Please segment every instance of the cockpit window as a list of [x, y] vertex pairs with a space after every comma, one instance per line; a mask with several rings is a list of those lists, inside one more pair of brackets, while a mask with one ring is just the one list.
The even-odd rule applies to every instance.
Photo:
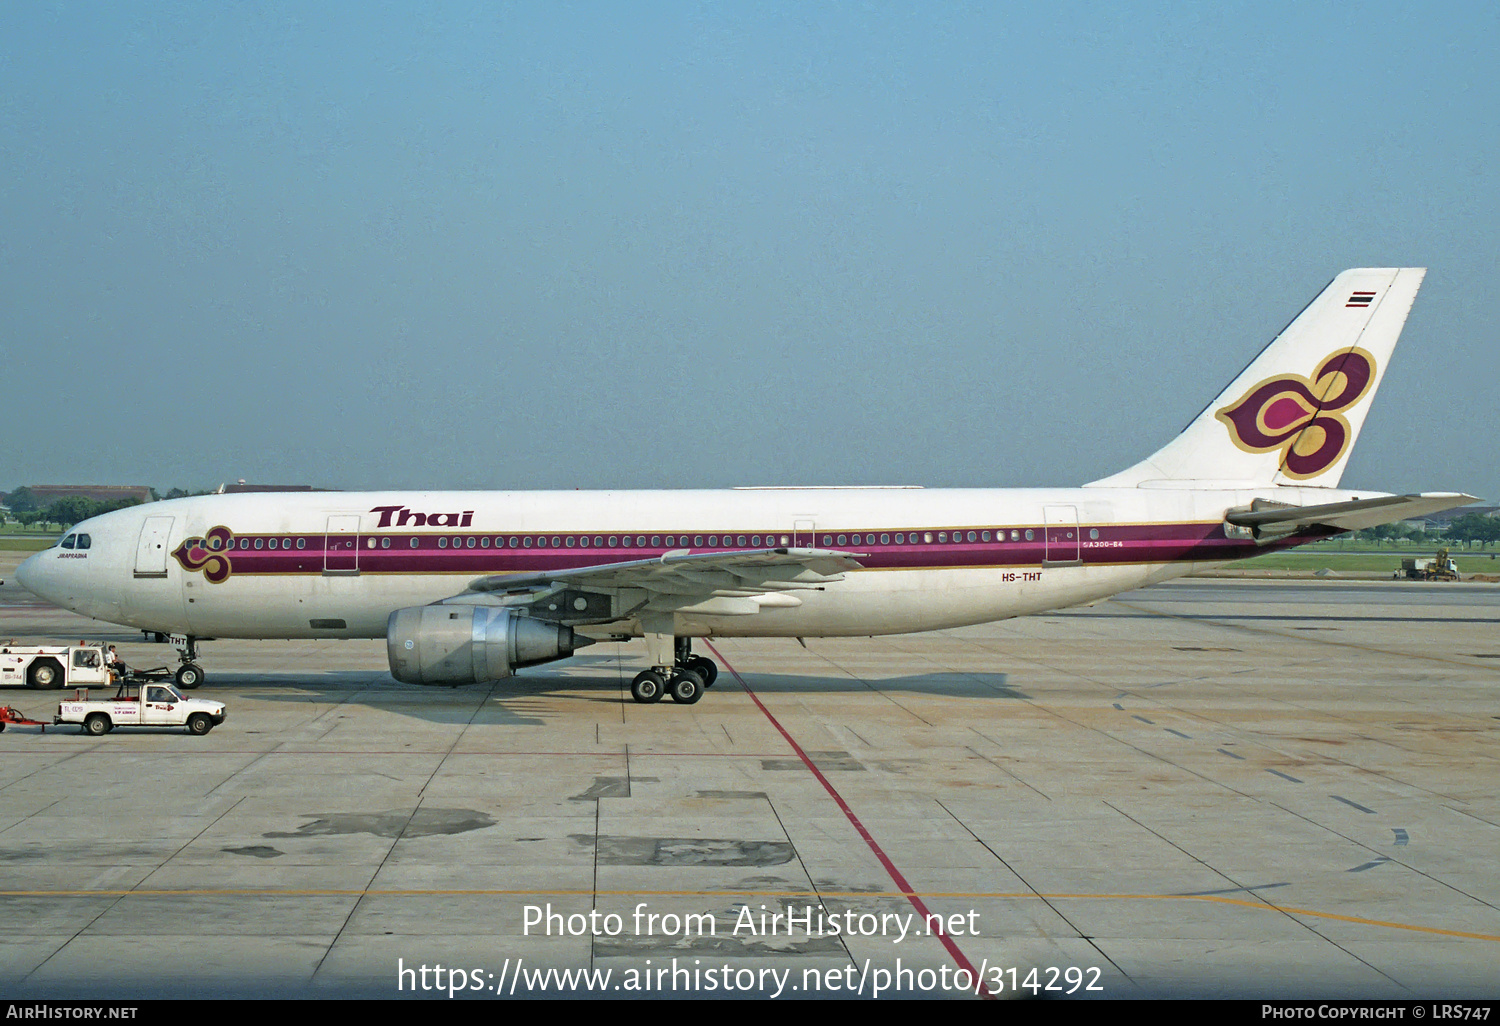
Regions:
[[60, 547], [66, 549], [74, 549], [75, 547], [76, 535], [70, 534], [63, 538], [60, 544]]
[[91, 546], [91, 537], [86, 533], [79, 533], [76, 537], [76, 548], [82, 550], [88, 550]]

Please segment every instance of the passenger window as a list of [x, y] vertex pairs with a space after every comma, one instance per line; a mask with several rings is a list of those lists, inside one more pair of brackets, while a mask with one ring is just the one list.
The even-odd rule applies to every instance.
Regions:
[[264, 539], [260, 538], [256, 538], [254, 541], [254, 548], [258, 550], [262, 549], [264, 545]]
[[1097, 540], [1099, 537], [1099, 533], [1098, 529], [1090, 529], [1089, 536], [1091, 540]]
[[568, 536], [565, 541], [565, 547], [574, 547], [575, 543], [575, 538], [572, 536]]
[[532, 547], [533, 543], [532, 539], [528, 536], [523, 539], [523, 546], [527, 548]]
[[1034, 531], [1029, 529], [1024, 532], [1025, 540], [1030, 541], [1034, 539]]
[[489, 548], [491, 543], [489, 537], [485, 536], [480, 539], [480, 547], [485, 548]]
[[410, 548], [414, 549], [418, 548], [420, 544], [420, 540], [416, 537], [412, 537], [410, 540]]
[[446, 537], [439, 537], [438, 542], [438, 547], [443, 549], [447, 548], [448, 540]]

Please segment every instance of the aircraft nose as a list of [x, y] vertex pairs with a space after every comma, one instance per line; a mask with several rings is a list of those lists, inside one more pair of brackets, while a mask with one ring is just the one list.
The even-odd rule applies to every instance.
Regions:
[[43, 592], [46, 573], [42, 563], [47, 553], [41, 552], [33, 555], [25, 560], [16, 568], [15, 579], [27, 590], [41, 597], [47, 598]]

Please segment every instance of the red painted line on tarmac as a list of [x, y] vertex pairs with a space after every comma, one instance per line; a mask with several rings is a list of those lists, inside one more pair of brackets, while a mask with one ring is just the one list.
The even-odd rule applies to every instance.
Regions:
[[[201, 749], [196, 751], [151, 751], [152, 756], [194, 758], [209, 756], [247, 755], [262, 756], [326, 756], [342, 758], [352, 756], [435, 756], [447, 754], [452, 758], [560, 757], [571, 758], [626, 758], [623, 751], [533, 751], [511, 752], [461, 751], [449, 752], [445, 749], [361, 750], [225, 749]], [[729, 759], [779, 759], [785, 757], [785, 752], [765, 753], [685, 752], [629, 752], [630, 759], [724, 758]], [[170, 728], [148, 729], [132, 732], [142, 738], [183, 735], [183, 730]], [[0, 756], [21, 754], [48, 755], [64, 751], [56, 747], [31, 750], [0, 750]], [[141, 749], [121, 748], [114, 752], [96, 749], [90, 755], [118, 754], [134, 756], [142, 753]], [[56, 727], [76, 727], [76, 724], [63, 724]]]
[[[803, 749], [763, 703], [722, 653], [705, 639], [700, 639], [734, 677], [745, 692], [790, 746], [798, 757], [825, 789], [884, 868], [901, 893], [907, 898], [926, 924], [932, 914], [904, 876], [887, 855], [827, 778], [816, 766]], [[971, 979], [982, 983], [980, 976], [949, 935], [939, 927], [937, 936], [958, 966], [970, 974]], [[981, 995], [989, 1000], [996, 997], [985, 985]]]

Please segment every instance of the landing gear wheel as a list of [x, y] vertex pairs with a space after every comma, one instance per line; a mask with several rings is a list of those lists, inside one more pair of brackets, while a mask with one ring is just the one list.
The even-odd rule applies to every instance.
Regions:
[[633, 698], [637, 703], [650, 704], [660, 701], [665, 689], [666, 683], [661, 674], [654, 670], [646, 670], [637, 675], [634, 679], [631, 686], [631, 693]]
[[111, 728], [109, 717], [101, 713], [95, 713], [87, 717], [82, 728], [84, 733], [97, 737], [108, 733]]
[[212, 729], [213, 724], [211, 718], [205, 713], [195, 713], [189, 717], [186, 724], [190, 733], [200, 736], [205, 735]]
[[200, 686], [204, 678], [203, 670], [194, 663], [189, 662], [181, 665], [176, 672], [175, 679], [177, 686], [183, 690], [193, 690]]
[[684, 669], [690, 670], [702, 678], [705, 687], [712, 688], [718, 676], [718, 667], [714, 661], [704, 656], [694, 656], [684, 665]]
[[669, 685], [671, 696], [678, 703], [690, 705], [695, 703], [701, 699], [705, 687], [702, 676], [690, 669], [679, 669], [674, 672]]

